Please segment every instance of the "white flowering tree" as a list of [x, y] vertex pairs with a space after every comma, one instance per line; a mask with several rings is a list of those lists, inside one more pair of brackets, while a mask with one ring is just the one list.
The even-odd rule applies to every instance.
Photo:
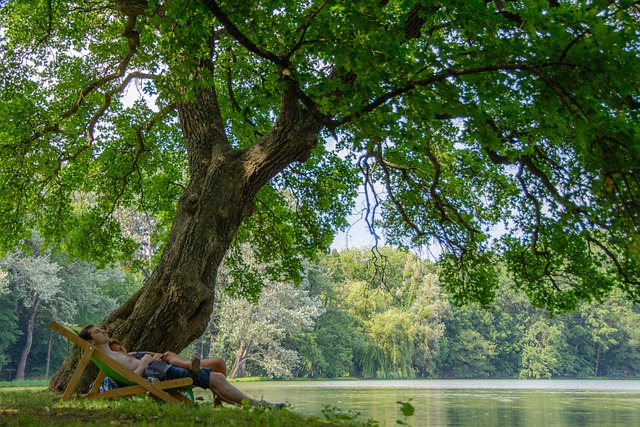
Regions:
[[9, 272], [9, 289], [16, 299], [26, 310], [28, 318], [26, 329], [24, 333], [26, 337], [15, 376], [16, 380], [24, 379], [27, 361], [33, 342], [33, 338], [37, 317], [41, 311], [46, 310], [57, 312], [65, 318], [69, 318], [75, 314], [76, 307], [74, 302], [64, 297], [62, 287], [63, 282], [60, 273], [60, 266], [50, 259], [49, 255], [42, 255], [28, 256], [21, 252], [12, 252], [0, 261]]
[[299, 286], [284, 282], [266, 282], [258, 302], [254, 304], [245, 298], [226, 297], [222, 299], [219, 314], [218, 339], [213, 351], [217, 353], [225, 349], [233, 354], [233, 365], [228, 377], [245, 376], [246, 364], [249, 360], [254, 361], [273, 377], [288, 377], [300, 359], [295, 350], [287, 349], [283, 345], [286, 338], [301, 331], [307, 331], [313, 328], [315, 319], [323, 313], [319, 299], [308, 296], [308, 284], [306, 280]]

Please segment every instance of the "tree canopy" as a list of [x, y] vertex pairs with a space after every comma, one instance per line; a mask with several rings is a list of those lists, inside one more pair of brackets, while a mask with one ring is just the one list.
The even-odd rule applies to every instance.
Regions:
[[[489, 302], [497, 286], [496, 253], [503, 256], [510, 271], [535, 305], [562, 310], [575, 308], [578, 300], [600, 299], [615, 286], [638, 301], [640, 119], [639, 3], [631, 0], [464, 1], [398, 0], [246, 1], [222, 0], [8, 1], [0, 10], [0, 112], [4, 125], [0, 131], [0, 240], [5, 250], [37, 230], [50, 246], [60, 246], [74, 255], [105, 261], [130, 255], [136, 246], [119, 232], [118, 210], [132, 207], [155, 218], [166, 242], [165, 253], [150, 281], [160, 287], [214, 283], [218, 264], [231, 245], [230, 259], [240, 266], [239, 243], [250, 241], [263, 261], [282, 260], [285, 273], [299, 278], [302, 257], [328, 247], [336, 230], [344, 228], [360, 184], [366, 189], [367, 223], [391, 244], [402, 246], [439, 245], [443, 281], [457, 298]], [[109, 319], [139, 324], [151, 322], [148, 313], [133, 321], [141, 297], [154, 306], [151, 285]], [[205, 325], [213, 295], [194, 301], [185, 318]], [[249, 289], [259, 281], [247, 274], [243, 282]], [[160, 340], [162, 325], [156, 325], [151, 339]]]

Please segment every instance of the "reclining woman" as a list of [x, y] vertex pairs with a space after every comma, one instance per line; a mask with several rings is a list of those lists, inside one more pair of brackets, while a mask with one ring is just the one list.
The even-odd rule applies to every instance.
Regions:
[[194, 356], [191, 360], [187, 359], [169, 351], [164, 353], [146, 352], [129, 352], [119, 340], [110, 338], [109, 345], [112, 351], [120, 352], [134, 356], [137, 359], [141, 359], [146, 354], [150, 354], [155, 357], [159, 354], [159, 360], [161, 360], [168, 364], [176, 366], [185, 369], [193, 371], [195, 375], [200, 375], [200, 368], [208, 368], [213, 372], [217, 372], [222, 373], [226, 378], [227, 372], [226, 364], [223, 359], [219, 358], [203, 359], [202, 360]]
[[[168, 380], [182, 378], [192, 378], [194, 385], [210, 390], [223, 401], [235, 405], [241, 405], [244, 400], [253, 405], [269, 408], [284, 408], [285, 404], [274, 404], [263, 400], [259, 401], [246, 395], [227, 381], [225, 375], [207, 368], [202, 368], [198, 376], [193, 371], [169, 364], [164, 364], [164, 379]], [[87, 341], [92, 343], [110, 357], [116, 360], [135, 373], [142, 376], [150, 364], [158, 365], [162, 354], [158, 353], [154, 355], [148, 353], [143, 355], [141, 359], [137, 359], [128, 353], [119, 351], [113, 351], [109, 345], [110, 336], [103, 330], [91, 324], [86, 326], [80, 331], [79, 336]]]

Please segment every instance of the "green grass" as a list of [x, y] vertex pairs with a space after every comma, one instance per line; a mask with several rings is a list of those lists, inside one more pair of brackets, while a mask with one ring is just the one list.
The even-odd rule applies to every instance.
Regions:
[[37, 387], [35, 386], [45, 387], [49, 385], [50, 380], [46, 379], [28, 379], [30, 380], [10, 381], [0, 381], [0, 388], [13, 387]]
[[274, 380], [268, 377], [242, 377], [240, 378], [228, 379], [230, 383], [231, 382], [253, 382], [270, 381], [274, 381]]
[[340, 420], [330, 416], [324, 419], [299, 415], [287, 409], [276, 410], [253, 409], [230, 407], [217, 408], [209, 403], [171, 405], [144, 398], [124, 398], [108, 400], [83, 400], [79, 399], [63, 400], [43, 387], [0, 387], [0, 426], [24, 426], [59, 425], [71, 427], [89, 424], [97, 426], [129, 425], [144, 426], [182, 426], [199, 425], [275, 427], [286, 426], [359, 426], [368, 425], [352, 420]]
[[[309, 381], [315, 381], [313, 382], [322, 381], [358, 381], [358, 378], [350, 377], [342, 377], [338, 378], [286, 378], [281, 381], [302, 381], [300, 382]], [[229, 382], [256, 382], [267, 381], [272, 382], [281, 380], [275, 380], [269, 377], [242, 377], [240, 378], [229, 379]]]

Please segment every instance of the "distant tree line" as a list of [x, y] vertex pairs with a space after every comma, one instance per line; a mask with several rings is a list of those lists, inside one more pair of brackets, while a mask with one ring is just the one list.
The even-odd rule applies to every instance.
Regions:
[[6, 254], [0, 261], [0, 380], [10, 380], [30, 378], [47, 378], [56, 371], [72, 347], [47, 326], [51, 320], [73, 324], [97, 323], [139, 287], [137, 276], [118, 265], [99, 268], [94, 264], [71, 259], [65, 254], [46, 252], [39, 249], [42, 243], [36, 239], [25, 243], [22, 248]]
[[350, 249], [323, 255], [317, 263], [307, 266], [305, 280], [296, 288], [290, 285], [269, 283], [255, 306], [244, 299], [221, 294], [215, 318], [206, 339], [210, 353], [225, 356], [236, 375], [264, 375], [274, 377], [346, 377], [393, 379], [410, 378], [466, 378], [637, 377], [640, 373], [640, 308], [630, 303], [620, 291], [615, 290], [601, 300], [581, 304], [576, 311], [550, 316], [548, 312], [533, 307], [528, 299], [506, 275], [499, 277], [499, 286], [494, 302], [485, 308], [475, 304], [457, 306], [440, 286], [437, 266], [408, 252], [385, 247], [376, 252], [368, 248]]
[[[499, 289], [493, 303], [485, 308], [472, 304], [457, 306], [439, 284], [437, 265], [406, 251], [384, 247], [374, 251], [369, 248], [348, 249], [321, 255], [317, 261], [306, 265], [304, 277], [299, 284], [269, 279], [262, 280], [262, 293], [256, 298], [246, 296], [223, 267], [217, 301], [207, 332], [183, 352], [189, 354], [222, 356], [227, 360], [231, 377], [250, 376], [324, 378], [349, 377], [391, 379], [418, 378], [467, 378], [638, 377], [640, 373], [640, 306], [631, 304], [617, 289], [599, 301], [581, 304], [576, 311], [553, 316], [532, 306], [527, 298], [506, 275], [500, 277]], [[29, 242], [23, 249], [9, 253], [0, 262], [0, 380], [47, 377], [56, 369], [70, 350], [70, 346], [46, 328], [51, 319], [72, 323], [97, 323], [117, 305], [138, 289], [143, 280], [141, 270], [120, 265], [101, 268], [57, 254], [39, 251], [37, 242]], [[252, 264], [253, 273], [259, 278], [270, 266]], [[244, 249], [245, 259], [252, 263], [250, 249]]]

